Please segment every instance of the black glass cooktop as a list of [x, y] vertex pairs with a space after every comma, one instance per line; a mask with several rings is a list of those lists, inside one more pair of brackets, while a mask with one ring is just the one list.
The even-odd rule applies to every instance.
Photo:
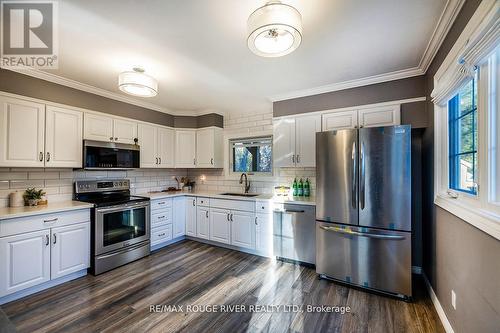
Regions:
[[129, 193], [119, 192], [121, 193], [93, 193], [77, 194], [75, 198], [78, 201], [87, 202], [92, 204], [96, 207], [112, 206], [130, 203], [137, 202], [145, 201], [149, 201], [149, 198], [145, 197], [137, 196], [130, 195]]

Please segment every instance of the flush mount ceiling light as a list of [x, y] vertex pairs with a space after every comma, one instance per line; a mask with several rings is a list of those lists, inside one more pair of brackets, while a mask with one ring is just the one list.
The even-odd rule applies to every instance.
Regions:
[[247, 23], [248, 27], [248, 36], [247, 43], [251, 51], [257, 55], [264, 57], [278, 57], [286, 55], [294, 51], [300, 45], [302, 37], [302, 18], [300, 13], [293, 7], [282, 3], [278, 1], [272, 1], [254, 11], [250, 16]]
[[158, 84], [156, 80], [152, 77], [144, 73], [144, 69], [137, 67], [130, 71], [123, 72], [119, 74], [119, 89], [124, 92], [131, 95], [142, 97], [152, 97], [157, 95], [158, 91]]

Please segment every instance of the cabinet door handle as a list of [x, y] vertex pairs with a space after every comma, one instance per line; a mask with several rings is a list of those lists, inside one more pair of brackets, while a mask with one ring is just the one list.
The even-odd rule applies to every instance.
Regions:
[[56, 235], [55, 233], [53, 236], [54, 237], [53, 244], [56, 244], [57, 240]]
[[233, 215], [231, 212], [230, 217], [231, 222], [233, 222]]
[[49, 162], [50, 160], [50, 152], [47, 152], [46, 155], [46, 161]]
[[214, 158], [211, 158], [211, 165], [214, 165]]
[[113, 141], [113, 137], [110, 137], [110, 141]]
[[154, 164], [158, 165], [158, 158], [156, 156], [155, 160], [156, 158], [156, 163]]
[[159, 163], [161, 166], [161, 157], [159, 157]]
[[192, 203], [193, 201], [193, 206], [195, 206], [196, 202], [194, 198], [193, 200]]
[[292, 163], [295, 163], [295, 155], [292, 155]]
[[119, 139], [116, 137], [113, 139], [116, 141]]
[[196, 165], [196, 159], [193, 159], [193, 165]]
[[228, 212], [227, 217], [227, 221], [230, 221], [230, 215]]
[[45, 235], [46, 239], [46, 244], [44, 245], [48, 246], [49, 244], [49, 235], [47, 234]]
[[300, 155], [297, 155], [296, 158], [297, 163], [300, 163]]
[[39, 161], [43, 161], [43, 152], [40, 152], [39, 155]]
[[258, 221], [258, 217], [256, 215], [255, 220], [255, 225], [258, 225], [257, 219]]
[[209, 216], [209, 214], [207, 210], [206, 212], [206, 218], [210, 217]]

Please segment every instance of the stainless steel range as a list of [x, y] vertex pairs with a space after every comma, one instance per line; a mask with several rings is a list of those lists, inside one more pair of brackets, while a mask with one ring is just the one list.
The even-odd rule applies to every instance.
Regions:
[[91, 273], [97, 275], [148, 255], [150, 251], [150, 203], [148, 198], [130, 195], [130, 181], [125, 179], [118, 179], [114, 180], [87, 180], [75, 182], [75, 200], [94, 204], [92, 211], [92, 225], [91, 232], [92, 238]]

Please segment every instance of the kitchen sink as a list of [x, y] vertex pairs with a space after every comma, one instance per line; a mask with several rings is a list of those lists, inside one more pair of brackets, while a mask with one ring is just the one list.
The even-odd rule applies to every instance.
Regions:
[[255, 197], [260, 195], [261, 194], [249, 193], [222, 193], [221, 195], [233, 196], [248, 197]]

